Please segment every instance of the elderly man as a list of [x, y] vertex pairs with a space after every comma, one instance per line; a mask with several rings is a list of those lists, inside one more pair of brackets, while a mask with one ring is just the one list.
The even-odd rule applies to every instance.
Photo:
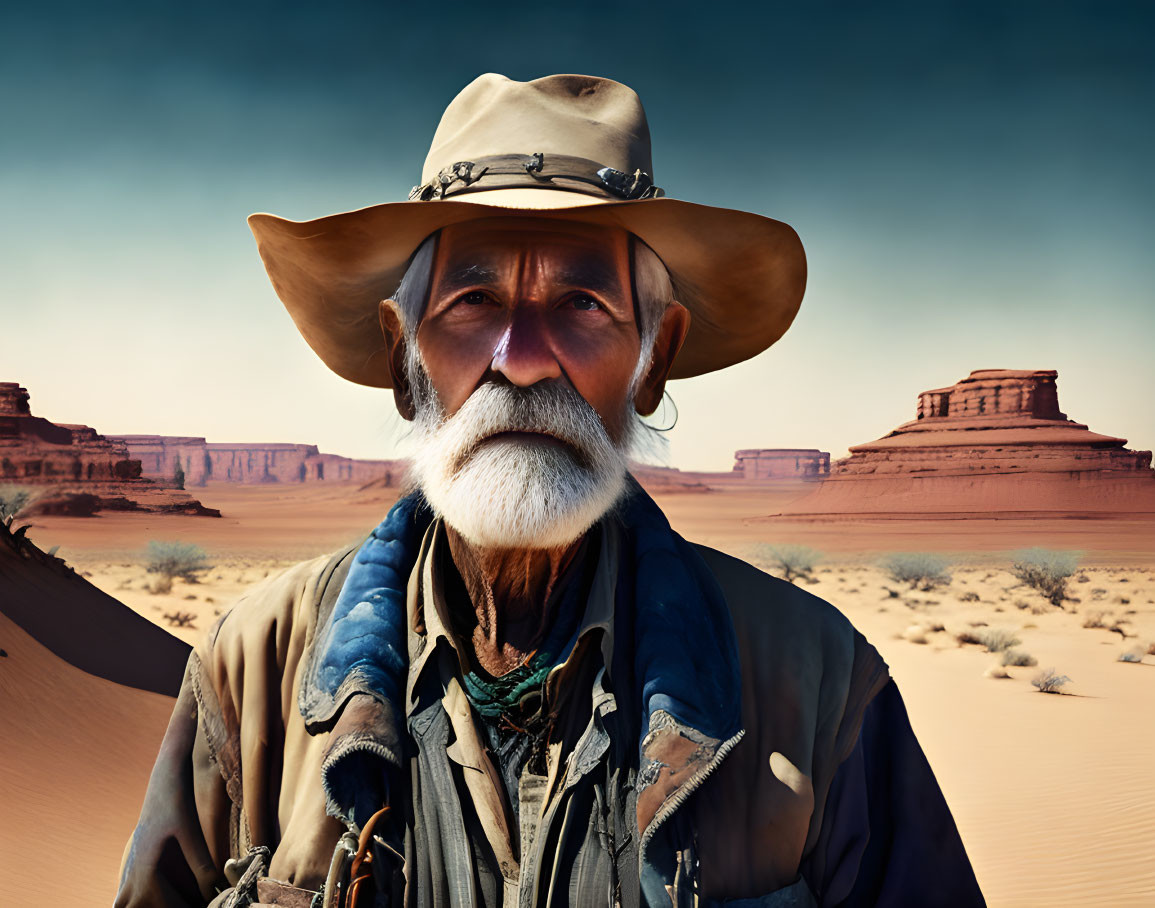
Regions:
[[793, 230], [765, 217], [669, 200], [651, 183], [648, 128], [637, 96], [621, 83], [585, 76], [555, 76], [523, 83], [488, 74], [470, 84], [445, 112], [412, 198], [301, 224], [257, 214], [250, 220], [272, 283], [310, 345], [342, 377], [393, 391], [397, 408], [413, 425], [412, 487], [361, 547], [301, 565], [246, 595], [194, 652], [124, 864], [118, 905], [395, 905], [399, 906], [982, 905], [982, 899], [954, 825], [880, 656], [832, 606], [731, 557], [682, 540], [627, 472], [627, 454], [644, 439], [667, 380], [718, 369], [763, 351], [786, 330], [801, 300], [806, 265]]

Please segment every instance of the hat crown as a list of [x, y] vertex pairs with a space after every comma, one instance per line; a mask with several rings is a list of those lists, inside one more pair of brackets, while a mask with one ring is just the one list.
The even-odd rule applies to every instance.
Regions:
[[447, 107], [438, 126], [422, 171], [422, 183], [432, 180], [442, 169], [459, 162], [499, 155], [544, 153], [580, 157], [628, 174], [639, 170], [652, 175], [650, 132], [639, 96], [629, 87], [609, 79], [583, 75], [553, 75], [521, 83], [499, 74], [481, 75], [462, 90]]

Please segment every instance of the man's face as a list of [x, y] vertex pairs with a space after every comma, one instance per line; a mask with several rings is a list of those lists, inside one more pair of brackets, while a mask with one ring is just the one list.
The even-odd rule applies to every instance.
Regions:
[[402, 330], [400, 309], [388, 301], [382, 306], [382, 325], [390, 345], [390, 363], [401, 410], [415, 420], [411, 475], [435, 510], [464, 537], [477, 544], [496, 548], [552, 548], [573, 542], [609, 510], [627, 487], [627, 453], [636, 436], [635, 390], [650, 412], [688, 325], [685, 310], [672, 301], [666, 307], [653, 349], [653, 365], [643, 377], [639, 366], [643, 356], [631, 280], [630, 237], [624, 230], [537, 219], [494, 218], [443, 229], [432, 258], [428, 303], [414, 333]]
[[613, 441], [622, 441], [628, 417], [630, 385], [640, 352], [640, 339], [631, 284], [629, 236], [624, 229], [542, 220], [497, 218], [447, 227], [442, 231], [434, 259], [429, 299], [417, 333], [417, 348], [446, 417], [452, 417], [471, 395], [486, 382], [501, 379], [524, 389], [543, 381], [568, 384], [595, 410]]

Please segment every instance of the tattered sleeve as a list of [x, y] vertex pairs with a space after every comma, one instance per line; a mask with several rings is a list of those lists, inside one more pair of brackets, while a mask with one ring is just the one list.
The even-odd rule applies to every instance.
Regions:
[[818, 841], [803, 863], [802, 872], [821, 906], [919, 906], [923, 908], [971, 908], [985, 903], [949, 808], [910, 725], [899, 689], [892, 679], [877, 693], [866, 708], [855, 747], [832, 778]]

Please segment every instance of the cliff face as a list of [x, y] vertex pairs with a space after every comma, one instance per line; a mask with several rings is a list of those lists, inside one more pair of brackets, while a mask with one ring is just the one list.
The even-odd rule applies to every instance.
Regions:
[[812, 449], [747, 449], [735, 451], [734, 473], [744, 479], [751, 480], [776, 479], [811, 480], [824, 478], [830, 471], [830, 453]]
[[126, 445], [101, 435], [93, 428], [81, 425], [57, 424], [31, 414], [29, 392], [15, 382], [0, 382], [0, 483], [45, 488], [24, 513], [59, 513], [88, 514], [108, 508], [198, 514], [219, 516], [219, 512], [207, 508], [171, 483], [155, 482], [142, 478], [141, 461], [132, 458]]
[[1128, 450], [1125, 439], [1094, 433], [1059, 410], [1055, 370], [977, 370], [953, 386], [920, 393], [916, 418], [875, 441], [850, 447], [850, 456], [831, 465], [829, 476], [815, 492], [793, 503], [785, 513], [799, 516], [848, 514], [958, 516], [1054, 514], [1076, 516], [1155, 512], [1155, 473], [1151, 469], [1151, 452]]
[[131, 456], [141, 461], [144, 476], [170, 480], [175, 474], [178, 462], [185, 475], [186, 485], [202, 485], [211, 480], [250, 484], [349, 481], [362, 483], [383, 481], [387, 485], [397, 485], [404, 470], [403, 462], [387, 460], [360, 460], [320, 452], [315, 444], [209, 443], [202, 437], [147, 435], [119, 435], [111, 437], [126, 446]]

